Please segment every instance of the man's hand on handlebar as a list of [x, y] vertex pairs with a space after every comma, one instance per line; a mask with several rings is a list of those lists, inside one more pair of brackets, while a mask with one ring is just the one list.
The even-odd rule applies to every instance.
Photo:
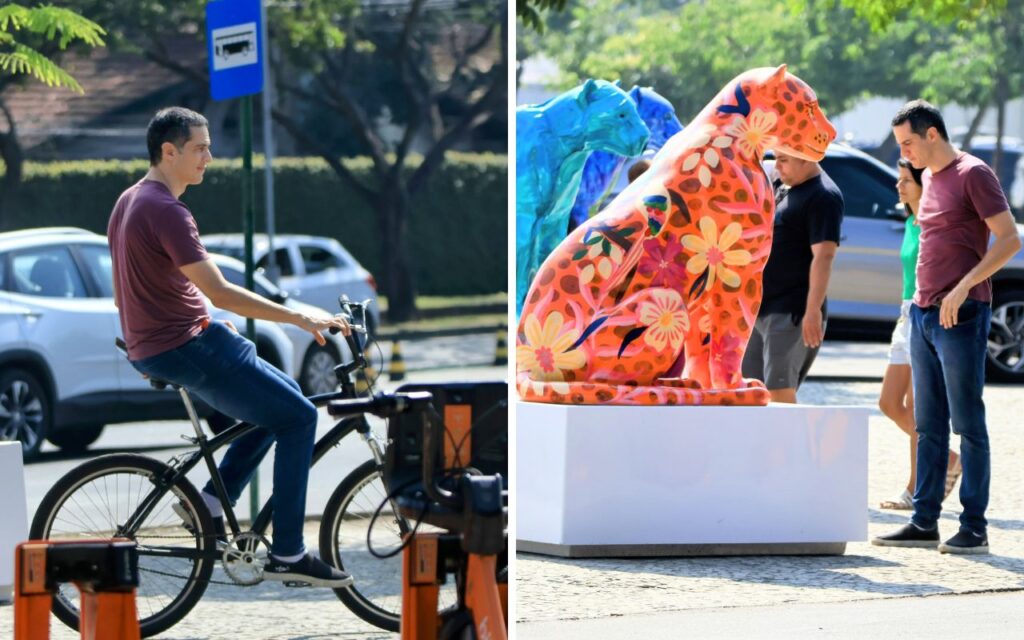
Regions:
[[351, 328], [347, 319], [341, 314], [329, 318], [313, 317], [303, 314], [299, 314], [295, 324], [303, 329], [311, 332], [319, 345], [323, 346], [326, 345], [326, 339], [321, 332], [334, 328], [346, 336], [351, 335]]

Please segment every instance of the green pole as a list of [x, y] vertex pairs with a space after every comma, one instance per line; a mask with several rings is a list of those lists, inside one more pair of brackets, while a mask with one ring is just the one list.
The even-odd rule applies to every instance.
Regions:
[[[241, 125], [243, 169], [241, 179], [243, 226], [245, 241], [245, 276], [246, 288], [250, 291], [254, 291], [253, 239], [254, 227], [254, 208], [255, 192], [252, 168], [253, 111], [252, 96], [246, 95], [241, 98]], [[250, 484], [250, 517], [254, 521], [259, 512], [260, 505], [259, 494], [259, 471], [257, 466]], [[246, 318], [246, 337], [255, 344], [255, 326], [253, 318]]]

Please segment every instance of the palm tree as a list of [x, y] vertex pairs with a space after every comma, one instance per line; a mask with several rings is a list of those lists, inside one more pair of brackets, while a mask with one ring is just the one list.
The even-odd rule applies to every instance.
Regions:
[[[84, 92], [78, 82], [51, 58], [75, 42], [90, 46], [103, 46], [104, 29], [97, 24], [67, 9], [50, 6], [26, 7], [12, 3], [0, 7], [0, 92], [8, 85], [23, 81], [25, 76], [29, 76], [52, 87], [65, 87], [79, 93]], [[23, 158], [13, 117], [0, 96], [0, 110], [7, 123], [6, 131], [0, 131], [0, 160], [4, 171], [0, 187], [0, 228], [4, 204], [21, 179]], [[38, 42], [43, 46], [32, 46]]]

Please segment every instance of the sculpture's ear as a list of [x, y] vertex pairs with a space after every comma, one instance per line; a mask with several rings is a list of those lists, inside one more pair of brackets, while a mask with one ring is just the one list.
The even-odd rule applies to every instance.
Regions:
[[772, 78], [773, 81], [784, 82], [787, 71], [787, 65], [782, 63], [775, 71]]
[[616, 79], [612, 84], [617, 87], [620, 87], [621, 89], [621, 79]]
[[578, 98], [579, 103], [583, 106], [586, 106], [589, 102], [591, 96], [597, 88], [597, 82], [593, 79], [587, 79], [583, 85]]
[[641, 87], [637, 85], [634, 85], [629, 92], [629, 95], [638, 106], [640, 105], [642, 100], [643, 92]]

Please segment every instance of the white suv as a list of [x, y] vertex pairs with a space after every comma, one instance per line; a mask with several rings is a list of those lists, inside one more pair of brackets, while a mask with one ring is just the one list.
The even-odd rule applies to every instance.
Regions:
[[[146, 420], [186, 418], [184, 409], [176, 392], [154, 390], [114, 347], [114, 337], [121, 334], [117, 311], [113, 303], [110, 258], [106, 237], [77, 229], [59, 228], [0, 233], [0, 439], [21, 439], [26, 460], [35, 457], [44, 438], [65, 449], [82, 450], [97, 439], [106, 424]], [[302, 383], [304, 388], [321, 391], [326, 382], [301, 375], [299, 367], [312, 362], [321, 378], [327, 363], [347, 354], [343, 340], [331, 335], [328, 349], [310, 356], [311, 334], [294, 336], [304, 347], [298, 352], [287, 330], [272, 322], [256, 321], [256, 344], [259, 355]], [[244, 318], [211, 307], [214, 319], [229, 320], [244, 332]], [[215, 257], [225, 268], [238, 267], [233, 260]]]

